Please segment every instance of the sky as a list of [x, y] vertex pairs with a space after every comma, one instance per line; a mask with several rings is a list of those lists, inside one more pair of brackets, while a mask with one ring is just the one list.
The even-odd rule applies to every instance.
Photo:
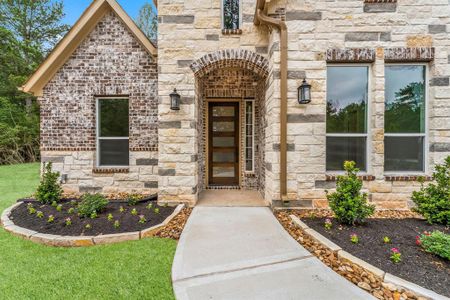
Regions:
[[[90, 4], [94, 0], [63, 0], [64, 6], [64, 11], [66, 15], [62, 21], [66, 24], [73, 25], [78, 19], [84, 11]], [[135, 20], [138, 15], [139, 10], [147, 1], [153, 6], [153, 0], [118, 0], [119, 3], [130, 16]]]

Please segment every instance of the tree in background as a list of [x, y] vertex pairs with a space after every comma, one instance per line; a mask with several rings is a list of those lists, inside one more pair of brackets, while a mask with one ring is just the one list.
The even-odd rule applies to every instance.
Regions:
[[139, 12], [139, 15], [136, 21], [136, 22], [138, 26], [151, 41], [156, 44], [157, 42], [157, 34], [158, 26], [157, 15], [153, 8], [149, 3], [145, 3], [141, 8]]
[[62, 1], [42, 0], [0, 0], [0, 131], [0, 164], [6, 164], [36, 161], [39, 155], [39, 110], [34, 97], [21, 92], [18, 89], [33, 72], [68, 29], [68, 26], [61, 23], [61, 19], [64, 17]]

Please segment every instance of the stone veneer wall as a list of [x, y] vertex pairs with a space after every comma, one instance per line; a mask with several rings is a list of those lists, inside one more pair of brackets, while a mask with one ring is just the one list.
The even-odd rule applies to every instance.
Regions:
[[[64, 187], [68, 192], [82, 192], [91, 191], [108, 193], [131, 192], [156, 193], [158, 185], [157, 165], [158, 161], [158, 137], [157, 64], [115, 14], [110, 11], [98, 24], [46, 86], [39, 100], [41, 111], [41, 138], [42, 162], [53, 161], [54, 169], [68, 176], [68, 180]], [[128, 96], [130, 105], [130, 167], [125, 170], [95, 170], [96, 161], [95, 154], [96, 147], [95, 96]]]
[[[449, 82], [450, 38], [449, 34], [450, 8], [448, 0], [426, 0], [422, 1], [400, 0], [396, 3], [365, 3], [359, 0], [344, 1], [312, 0], [287, 0], [286, 2], [272, 1], [269, 6], [269, 13], [286, 18], [289, 39], [288, 110], [288, 195], [291, 200], [287, 205], [305, 207], [323, 207], [327, 205], [325, 190], [335, 187], [334, 178], [325, 172], [326, 94], [326, 81], [327, 51], [331, 49], [360, 48], [359, 54], [340, 61], [350, 63], [360, 62], [359, 55], [363, 58], [372, 51], [375, 61], [370, 63], [372, 91], [370, 96], [371, 114], [369, 118], [371, 152], [369, 162], [369, 173], [363, 186], [370, 194], [371, 199], [379, 208], [409, 208], [411, 192], [420, 186], [413, 174], [398, 174], [403, 176], [384, 176], [384, 65], [389, 61], [429, 61], [432, 54], [430, 47], [435, 47], [434, 58], [429, 64], [428, 130], [429, 134], [427, 162], [429, 166], [425, 175], [430, 175], [434, 165], [450, 154], [450, 91]], [[266, 97], [274, 96], [267, 100], [268, 142], [276, 144], [279, 140], [277, 129], [270, 130], [277, 122], [270, 110], [277, 108], [279, 81], [279, 48], [278, 33], [275, 29], [270, 35], [269, 54], [273, 68]], [[312, 102], [307, 105], [298, 105], [295, 91], [305, 76], [312, 85]], [[277, 191], [278, 164], [276, 158], [278, 154], [266, 149], [266, 163], [273, 172], [266, 182], [274, 185], [273, 190]], [[275, 196], [273, 205], [282, 205]], [[286, 13], [280, 15], [280, 8], [285, 8]]]
[[[369, 160], [370, 170], [365, 182], [366, 189], [370, 192], [372, 201], [382, 208], [408, 208], [410, 192], [418, 187], [418, 183], [401, 177], [385, 178], [383, 170], [384, 160], [384, 57], [390, 58], [392, 53], [415, 53], [409, 50], [386, 50], [392, 48], [435, 47], [434, 59], [429, 63], [429, 113], [428, 176], [435, 164], [450, 153], [449, 54], [450, 40], [448, 30], [450, 8], [447, 0], [427, 0], [421, 1], [405, 0], [371, 3], [360, 0], [341, 1], [335, 0], [288, 0], [269, 2], [269, 14], [286, 19], [289, 37], [288, 109], [288, 197], [290, 206], [322, 207], [326, 205], [325, 190], [334, 187], [333, 177], [325, 172], [325, 143], [326, 81], [327, 51], [332, 49], [359, 48], [363, 50], [346, 62], [356, 62], [355, 57], [365, 58], [373, 54], [375, 61], [370, 60], [372, 89], [371, 100], [371, 115], [369, 119], [371, 151]], [[278, 33], [276, 29], [269, 31], [266, 26], [255, 27], [252, 22], [255, 6], [255, 1], [243, 0], [243, 23], [241, 35], [221, 34], [221, 0], [190, 0], [179, 2], [159, 0], [159, 73], [160, 119], [165, 129], [160, 131], [159, 137], [170, 137], [174, 139], [160, 151], [160, 186], [171, 188], [170, 182], [179, 182], [179, 187], [164, 193], [163, 197], [168, 201], [196, 202], [198, 189], [198, 161], [191, 161], [186, 158], [199, 153], [197, 140], [199, 132], [194, 124], [198, 117], [198, 104], [200, 93], [196, 92], [195, 77], [189, 67], [192, 62], [209, 53], [224, 49], [242, 49], [262, 54], [269, 59], [269, 75], [266, 81], [265, 103], [265, 198], [277, 206], [281, 205], [279, 190], [279, 62], [280, 58]], [[304, 106], [297, 103], [297, 88], [305, 76], [312, 85], [313, 102]], [[179, 113], [170, 111], [168, 95], [174, 87], [178, 88], [185, 100]]]
[[[160, 142], [164, 139], [167, 143], [162, 142], [159, 149], [160, 199], [164, 201], [182, 202], [193, 204], [198, 200], [199, 183], [202, 173], [202, 164], [194, 158], [202, 151], [197, 141], [201, 132], [197, 127], [201, 94], [195, 90], [198, 86], [194, 73], [190, 67], [191, 64], [205, 55], [224, 49], [246, 50], [266, 57], [268, 41], [267, 28], [254, 26], [252, 22], [256, 2], [252, 0], [243, 0], [243, 15], [242, 34], [222, 34], [221, 21], [221, 1], [191, 0], [179, 2], [168, 0], [158, 0], [159, 23], [158, 46], [158, 64], [160, 72], [158, 85], [160, 125], [159, 136]], [[169, 93], [176, 87], [183, 99], [180, 111], [170, 111]]]

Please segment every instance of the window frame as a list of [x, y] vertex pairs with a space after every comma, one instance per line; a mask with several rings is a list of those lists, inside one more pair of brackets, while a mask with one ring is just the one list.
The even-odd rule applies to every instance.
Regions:
[[[328, 75], [328, 67], [367, 67], [367, 79], [368, 83], [367, 88], [367, 98], [366, 133], [327, 133], [326, 131], [327, 117], [325, 113], [325, 170], [326, 174], [332, 174], [341, 175], [346, 173], [345, 170], [335, 171], [337, 170], [327, 170], [326, 157], [327, 159], [327, 149], [326, 145], [328, 137], [366, 137], [366, 152], [365, 156], [366, 160], [365, 170], [361, 170], [359, 173], [362, 175], [366, 175], [371, 173], [372, 169], [372, 165], [370, 161], [372, 157], [372, 140], [369, 140], [372, 134], [371, 118], [372, 110], [372, 83], [373, 75], [372, 77], [373, 64], [369, 63], [328, 63], [326, 66], [326, 70], [327, 74], [326, 79], [326, 86], [329, 80]], [[326, 88], [325, 99], [325, 104], [327, 104], [328, 99], [327, 95], [328, 89]]]
[[[242, 30], [243, 21], [242, 19], [243, 15], [242, 0], [239, 0], [239, 19], [238, 30]], [[226, 0], [221, 0], [221, 29], [224, 30], [232, 30], [230, 29], [226, 29], [225, 27], [224, 8], [224, 1]]]
[[[424, 78], [425, 88], [424, 86], [425, 102], [425, 128], [424, 133], [386, 133], [383, 127], [384, 137], [423, 137], [424, 139], [423, 144], [423, 171], [385, 171], [385, 167], [384, 156], [383, 159], [383, 170], [384, 174], [389, 176], [398, 175], [424, 175], [429, 173], [429, 164], [428, 160], [429, 150], [428, 143], [429, 145], [429, 84], [428, 80], [429, 76], [429, 64], [425, 63], [417, 62], [418, 63], [410, 62], [406, 63], [384, 63], [385, 71], [384, 76], [385, 82], [384, 86], [386, 86], [386, 67], [391, 66], [425, 66]], [[385, 124], [385, 115], [386, 109], [384, 109], [383, 116], [384, 120], [383, 124]], [[386, 102], [386, 97], [384, 94], [384, 106]], [[385, 146], [385, 138], [383, 140], [383, 146]]]
[[[255, 99], [251, 98], [253, 99], [244, 99], [244, 163], [244, 169], [245, 173], [247, 173], [251, 174], [255, 172]], [[248, 102], [253, 104], [252, 105], [252, 157], [252, 168], [251, 170], [247, 170], [247, 138], [247, 118], [246, 120], [247, 115], [246, 106]]]
[[[123, 96], [104, 96], [95, 98], [96, 120], [96, 160], [95, 164], [97, 168], [125, 168], [129, 167], [130, 163], [129, 161], [127, 165], [100, 165], [100, 140], [129, 140], [129, 133], [127, 137], [100, 137], [100, 129], [99, 102], [102, 100], [109, 100], [122, 99], [128, 101], [128, 105], [130, 108], [130, 101], [129, 97]], [[128, 155], [130, 158], [130, 152], [128, 148]], [[129, 127], [130, 121], [128, 125]]]

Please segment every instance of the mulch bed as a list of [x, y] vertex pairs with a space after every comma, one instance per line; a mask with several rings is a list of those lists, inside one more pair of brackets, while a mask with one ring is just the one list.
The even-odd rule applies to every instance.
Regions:
[[[419, 246], [415, 242], [415, 237], [426, 231], [439, 230], [448, 234], [450, 233], [450, 228], [438, 225], [429, 225], [423, 220], [414, 218], [398, 219], [369, 219], [366, 224], [352, 227], [346, 226], [340, 226], [337, 222], [333, 220], [333, 226], [331, 230], [326, 230], [324, 227], [325, 218], [305, 218], [301, 218], [306, 224], [337, 244], [344, 250], [369, 263], [385, 271], [429, 289], [443, 295], [450, 296], [450, 262], [432, 254], [426, 252]], [[390, 260], [390, 249], [394, 247], [398, 248], [402, 255], [402, 262], [395, 264]], [[350, 241], [350, 234], [357, 233], [360, 241], [357, 245]], [[391, 239], [391, 243], [385, 244], [382, 239], [386, 236]]]
[[[126, 202], [111, 201], [103, 211], [95, 219], [79, 217], [76, 213], [71, 214], [67, 213], [70, 208], [75, 207], [71, 200], [80, 201], [75, 199], [64, 199], [59, 203], [63, 207], [61, 212], [58, 212], [56, 208], [49, 205], [43, 205], [38, 202], [31, 202], [36, 210], [44, 212], [44, 218], [39, 218], [34, 214], [29, 214], [27, 207], [27, 203], [24, 203], [12, 211], [10, 218], [16, 225], [42, 233], [66, 236], [93, 236], [109, 234], [140, 231], [162, 223], [167, 217], [173, 213], [175, 207], [163, 206], [157, 205], [156, 200], [148, 200], [142, 201], [133, 206], [129, 206]], [[139, 223], [140, 215], [145, 215], [146, 223]], [[53, 215], [55, 219], [53, 223], [48, 223], [48, 216]], [[120, 222], [120, 227], [116, 229], [113, 225], [116, 220]], [[67, 218], [71, 219], [72, 224], [67, 227], [65, 223]], [[137, 215], [132, 215], [131, 212], [134, 208], [138, 211]], [[108, 214], [113, 214], [113, 221], [107, 219]], [[147, 208], [148, 203], [152, 203], [152, 209]], [[86, 229], [87, 224], [91, 224], [91, 229]], [[120, 212], [121, 205], [126, 211]], [[159, 208], [159, 213], [155, 213], [155, 208]]]

